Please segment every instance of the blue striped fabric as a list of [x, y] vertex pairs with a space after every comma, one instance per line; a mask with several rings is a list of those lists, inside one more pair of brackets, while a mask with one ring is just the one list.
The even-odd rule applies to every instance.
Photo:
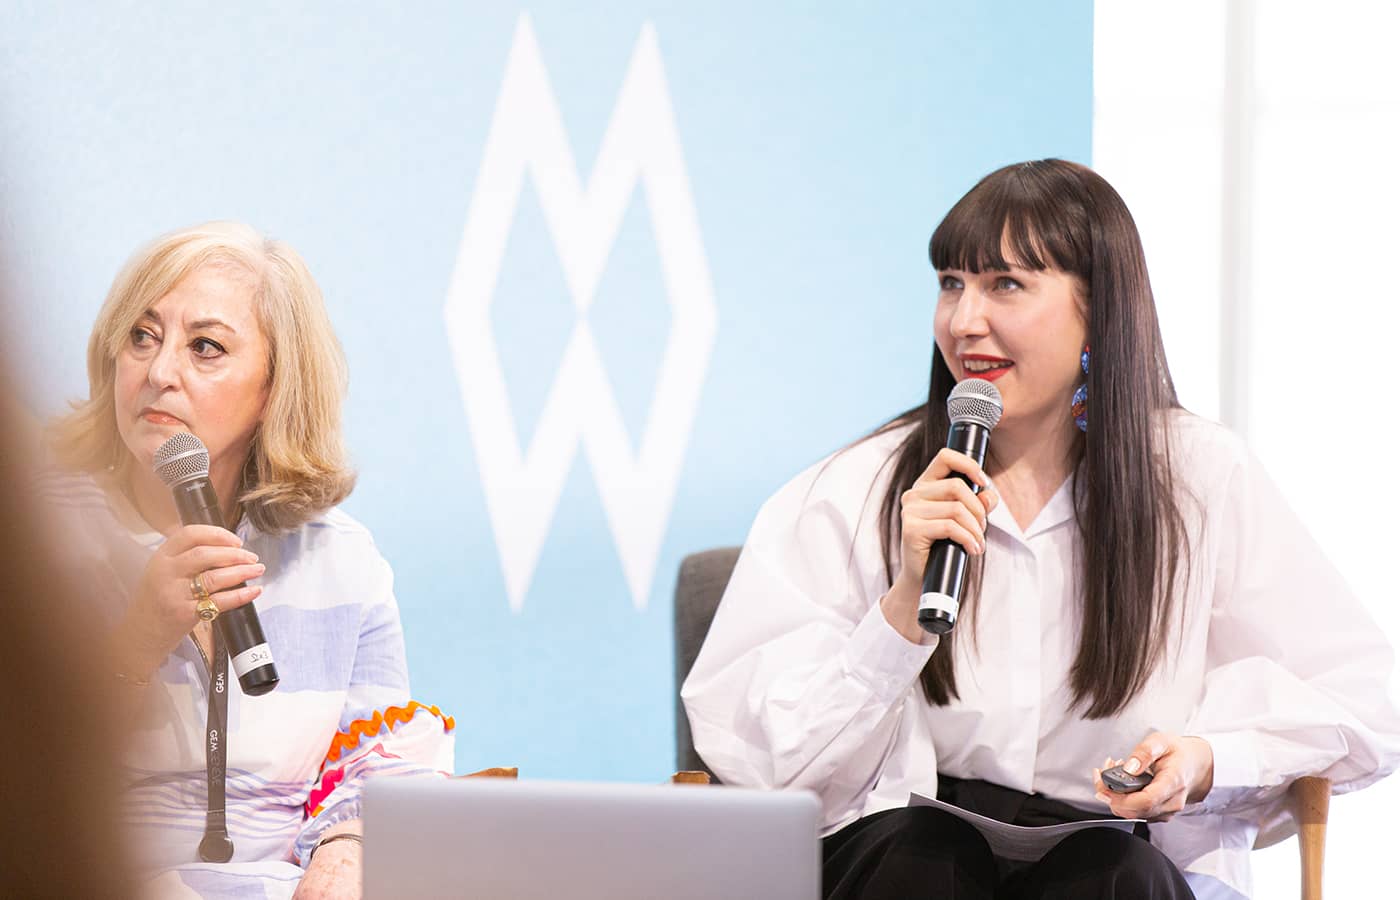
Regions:
[[[133, 849], [153, 891], [163, 896], [290, 896], [302, 871], [298, 864], [326, 828], [359, 815], [359, 790], [369, 776], [446, 773], [452, 766], [452, 722], [433, 709], [411, 706], [402, 632], [389, 569], [363, 525], [334, 508], [294, 532], [276, 536], [261, 534], [245, 520], [237, 532], [267, 567], [257, 608], [282, 678], [277, 690], [258, 698], [244, 696], [233, 678], [229, 701], [227, 819], [236, 854], [228, 865], [200, 863], [196, 849], [204, 829], [206, 798], [203, 739], [208, 673], [193, 639], [184, 640], [168, 658], [150, 687], [140, 690], [140, 706], [124, 756], [128, 778], [124, 814]], [[117, 491], [107, 491], [90, 475], [46, 471], [33, 483], [67, 564], [90, 590], [86, 598], [107, 623], [119, 622], [151, 554], [162, 543]]]

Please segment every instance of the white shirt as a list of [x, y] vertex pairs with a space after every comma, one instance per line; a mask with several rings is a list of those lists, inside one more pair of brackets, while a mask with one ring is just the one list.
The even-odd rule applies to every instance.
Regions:
[[1198, 897], [1250, 895], [1249, 853], [1262, 829], [1265, 842], [1286, 837], [1292, 824], [1282, 800], [1292, 778], [1312, 774], [1330, 777], [1337, 793], [1367, 786], [1400, 765], [1400, 718], [1387, 693], [1393, 650], [1241, 442], [1222, 427], [1184, 413], [1170, 415], [1174, 465], [1190, 542], [1189, 580], [1179, 587], [1167, 653], [1144, 690], [1118, 716], [1090, 720], [1071, 710], [1067, 679], [1080, 635], [1080, 534], [1067, 481], [1024, 532], [1001, 505], [990, 514], [975, 642], [964, 613], [956, 659], [958, 699], [940, 708], [926, 702], [917, 678], [937, 643], [912, 644], [889, 626], [877, 602], [889, 588], [879, 544], [878, 507], [888, 484], [890, 457], [907, 431], [898, 430], [866, 440], [808, 469], [773, 496], [759, 513], [699, 657], [682, 690], [697, 750], [725, 783], [813, 790], [822, 800], [824, 835], [876, 811], [907, 805], [911, 791], [934, 797], [938, 772], [1044, 794], [1086, 809], [1107, 812], [1094, 796], [1091, 767], [1126, 755], [1152, 731], [1204, 737], [1215, 752], [1214, 787], [1208, 796], [1168, 822], [1150, 825], [1152, 841], [1185, 872]]

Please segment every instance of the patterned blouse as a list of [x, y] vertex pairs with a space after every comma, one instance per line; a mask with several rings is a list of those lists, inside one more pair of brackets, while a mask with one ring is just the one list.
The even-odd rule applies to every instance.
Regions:
[[[147, 884], [143, 894], [164, 897], [291, 897], [311, 849], [328, 826], [360, 816], [360, 789], [368, 777], [451, 772], [454, 722], [436, 707], [410, 701], [403, 635], [389, 568], [365, 527], [337, 508], [287, 534], [266, 536], [244, 520], [236, 531], [267, 568], [256, 607], [282, 680], [273, 692], [259, 697], [244, 696], [233, 677], [228, 703], [226, 817], [235, 852], [229, 864], [203, 863], [196, 852], [204, 830], [207, 795], [204, 748], [209, 674], [201, 652], [191, 637], [181, 642], [142, 693], [126, 754], [125, 832]], [[48, 471], [37, 480], [38, 500], [56, 516], [64, 556], [110, 627], [119, 621], [150, 557], [163, 541], [121, 496], [106, 493], [90, 475]]]

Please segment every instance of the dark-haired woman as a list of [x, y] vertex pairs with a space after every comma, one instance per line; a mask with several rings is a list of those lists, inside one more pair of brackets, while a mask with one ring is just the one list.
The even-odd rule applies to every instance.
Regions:
[[[1139, 236], [1121, 197], [1100, 177], [1078, 164], [1049, 160], [1010, 166], [987, 176], [955, 206], [933, 234], [929, 252], [939, 280], [929, 400], [800, 475], [767, 502], [758, 516], [702, 652], [682, 691], [698, 751], [722, 779], [733, 784], [813, 790], [824, 805], [824, 891], [828, 897], [1248, 897], [1250, 847], [1285, 834], [1284, 792], [1295, 776], [1325, 774], [1339, 792], [1365, 787], [1400, 764], [1400, 718], [1386, 694], [1393, 652], [1254, 459], [1232, 434], [1179, 408], [1166, 363]], [[1077, 831], [1032, 864], [997, 858], [973, 826], [942, 810], [908, 806], [912, 791], [1015, 824], [1042, 825], [1113, 814], [1151, 821], [1132, 833], [1107, 829]], [[960, 543], [974, 559], [957, 629], [939, 640], [916, 623], [921, 579], [931, 544], [944, 537]], [[947, 395], [965, 377], [994, 380], [1005, 404], [985, 467], [945, 448]], [[1096, 769], [1116, 758], [1154, 777], [1138, 794], [1111, 794]], [[975, 495], [955, 474], [986, 487]]]

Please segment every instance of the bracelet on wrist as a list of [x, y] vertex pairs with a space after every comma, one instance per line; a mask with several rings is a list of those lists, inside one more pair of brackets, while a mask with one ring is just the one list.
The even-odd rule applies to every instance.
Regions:
[[314, 859], [316, 852], [324, 845], [338, 841], [345, 840], [352, 841], [359, 845], [363, 846], [363, 839], [361, 834], [346, 832], [323, 838], [314, 845], [308, 856], [307, 865], [309, 866]]

